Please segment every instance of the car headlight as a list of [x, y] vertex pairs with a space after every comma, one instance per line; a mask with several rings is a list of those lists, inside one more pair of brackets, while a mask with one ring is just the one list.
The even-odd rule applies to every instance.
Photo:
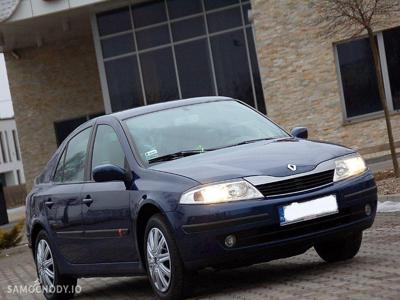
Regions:
[[338, 181], [354, 176], [361, 174], [367, 170], [367, 167], [364, 160], [363, 159], [359, 154], [349, 156], [340, 158], [335, 160], [335, 165], [334, 182]]
[[181, 196], [180, 203], [183, 204], [211, 204], [245, 200], [259, 198], [263, 198], [263, 195], [252, 185], [248, 182], [244, 180], [238, 180], [236, 181], [232, 181], [219, 183], [205, 186], [193, 189], [186, 192]]

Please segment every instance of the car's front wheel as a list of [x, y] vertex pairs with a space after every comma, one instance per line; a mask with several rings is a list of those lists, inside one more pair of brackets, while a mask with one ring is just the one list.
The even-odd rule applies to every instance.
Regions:
[[39, 281], [41, 285], [45, 298], [50, 300], [67, 299], [72, 298], [75, 292], [77, 283], [77, 279], [61, 275], [59, 272], [47, 233], [45, 231], [41, 231], [37, 237], [35, 247], [35, 259]]
[[316, 251], [321, 258], [327, 262], [333, 262], [347, 260], [353, 258], [358, 252], [360, 248], [362, 241], [362, 232], [357, 232], [345, 236], [336, 238], [328, 241], [317, 244], [314, 247]]
[[180, 257], [176, 243], [167, 223], [162, 215], [157, 214], [151, 217], [147, 224], [145, 233], [144, 246], [145, 259], [147, 272], [150, 282], [155, 293], [159, 298], [164, 300], [175, 299], [181, 299], [188, 295], [190, 289], [191, 279], [191, 274], [185, 270], [184, 265]]

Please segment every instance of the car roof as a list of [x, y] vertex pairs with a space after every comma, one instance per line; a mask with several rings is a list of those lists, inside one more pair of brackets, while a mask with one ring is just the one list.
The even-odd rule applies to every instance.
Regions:
[[118, 112], [111, 114], [107, 116], [113, 116], [120, 120], [122, 120], [136, 116], [168, 109], [173, 108], [202, 103], [219, 101], [234, 100], [234, 99], [228, 97], [214, 96], [208, 97], [201, 97], [191, 98], [179, 100], [170, 101], [154, 104], [139, 107]]

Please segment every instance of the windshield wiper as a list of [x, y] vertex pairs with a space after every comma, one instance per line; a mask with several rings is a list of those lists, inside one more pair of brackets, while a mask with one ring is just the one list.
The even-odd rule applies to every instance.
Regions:
[[148, 160], [148, 163], [153, 163], [157, 162], [168, 161], [183, 157], [189, 156], [206, 152], [222, 149], [236, 146], [248, 144], [253, 143], [260, 141], [271, 140], [277, 138], [258, 138], [260, 139], [256, 139], [244, 141], [238, 143], [220, 147], [215, 148], [203, 149], [199, 149], [189, 150], [179, 151], [175, 153], [169, 154], [155, 158]]
[[148, 163], [153, 163], [157, 162], [168, 161], [183, 157], [189, 156], [206, 152], [207, 150], [201, 149], [198, 149], [194, 150], [188, 150], [180, 151], [175, 153], [169, 154], [155, 158], [148, 160]]
[[233, 146], [237, 146], [247, 144], [254, 143], [260, 141], [271, 140], [276, 138], [258, 138], [260, 139], [256, 139], [244, 141], [233, 145]]
[[260, 141], [263, 141], [275, 139], [277, 138], [258, 138], [260, 139], [256, 139], [244, 141], [237, 143], [225, 146], [224, 146], [217, 148], [209, 149], [205, 149], [205, 151], [217, 150], [231, 147], [243, 145], [253, 143]]

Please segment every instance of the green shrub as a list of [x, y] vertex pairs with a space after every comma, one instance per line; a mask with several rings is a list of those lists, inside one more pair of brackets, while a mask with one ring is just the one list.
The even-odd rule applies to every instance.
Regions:
[[16, 246], [21, 241], [22, 237], [22, 232], [25, 220], [20, 220], [11, 230], [7, 231], [3, 230], [0, 229], [0, 250]]

